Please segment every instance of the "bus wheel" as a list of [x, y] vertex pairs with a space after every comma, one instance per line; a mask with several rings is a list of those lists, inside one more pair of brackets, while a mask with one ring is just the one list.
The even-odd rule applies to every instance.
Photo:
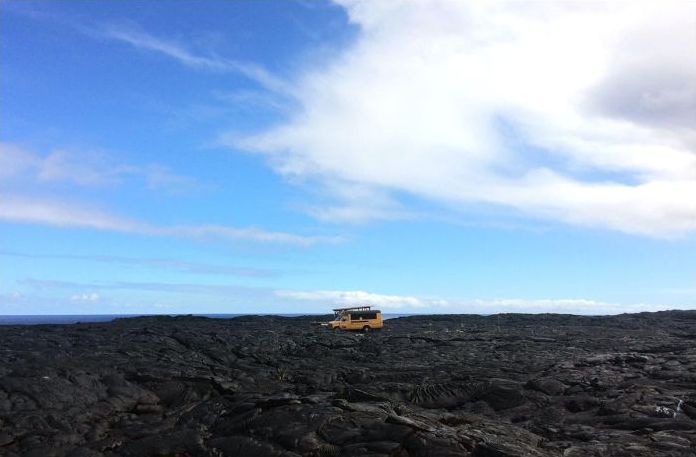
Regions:
[[364, 333], [368, 333], [370, 329], [370, 327], [368, 326], [364, 326], [362, 330], [363, 330]]

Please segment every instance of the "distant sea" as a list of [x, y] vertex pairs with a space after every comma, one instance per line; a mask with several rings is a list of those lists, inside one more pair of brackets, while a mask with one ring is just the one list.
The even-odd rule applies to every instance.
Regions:
[[[108, 322], [118, 318], [125, 318], [147, 316], [152, 316], [154, 315], [130, 314], [103, 314], [99, 315], [0, 315], [0, 325], [28, 325], [51, 324], [66, 324], [85, 323]], [[265, 315], [272, 315], [286, 317], [291, 317], [315, 315], [311, 313], [272, 314], [252, 314], [192, 314], [196, 316], [220, 319], [227, 319], [242, 316]], [[388, 319], [406, 316], [411, 314], [391, 314], [383, 313], [383, 319]], [[317, 314], [317, 316], [324, 316], [329, 313]], [[165, 316], [183, 316], [181, 315], [171, 315], [165, 314]]]

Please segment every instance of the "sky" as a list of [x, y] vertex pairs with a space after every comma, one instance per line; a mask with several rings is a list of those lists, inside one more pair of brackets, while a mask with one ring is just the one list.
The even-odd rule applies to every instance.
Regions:
[[0, 314], [323, 313], [336, 306], [372, 304], [390, 313], [460, 313], [541, 312], [604, 314], [671, 309], [696, 309], [696, 52], [696, 2], [610, 2], [316, 1], [33, 1], [1, 0], [0, 5]]

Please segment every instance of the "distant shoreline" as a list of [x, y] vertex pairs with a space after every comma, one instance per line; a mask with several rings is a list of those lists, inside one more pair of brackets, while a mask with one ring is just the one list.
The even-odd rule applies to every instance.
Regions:
[[[81, 315], [74, 314], [58, 315], [0, 315], [0, 325], [34, 325], [57, 324], [94, 323], [101, 323], [110, 322], [116, 319], [123, 318], [131, 318], [155, 316], [187, 316], [204, 317], [218, 319], [227, 319], [245, 316], [272, 316], [289, 317], [312, 316], [326, 316], [331, 313], [232, 313], [228, 314], [103, 314]], [[383, 313], [383, 319], [389, 319], [406, 316], [412, 316], [418, 314], [394, 313]]]
[[[229, 319], [241, 317], [262, 317], [266, 316], [287, 317], [314, 317], [328, 319], [332, 313], [240, 313], [218, 314], [164, 314], [101, 314], [81, 315], [75, 314], [57, 315], [0, 315], [0, 326], [25, 325], [52, 325], [86, 323], [107, 323], [118, 319], [148, 317], [202, 317], [214, 319]], [[403, 317], [424, 316], [437, 318], [457, 316], [478, 316], [482, 317], [511, 315], [534, 316], [552, 315], [557, 316], [570, 316], [587, 318], [608, 317], [622, 315], [656, 315], [662, 313], [692, 313], [696, 310], [682, 309], [674, 309], [670, 310], [648, 311], [629, 313], [599, 315], [563, 313], [520, 313], [506, 312], [482, 314], [476, 313], [382, 313], [385, 320]]]

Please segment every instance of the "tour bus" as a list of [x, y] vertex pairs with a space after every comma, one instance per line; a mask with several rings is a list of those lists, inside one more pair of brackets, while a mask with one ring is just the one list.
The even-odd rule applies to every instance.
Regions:
[[344, 330], [356, 330], [366, 332], [373, 330], [379, 330], [383, 327], [383, 323], [381, 311], [377, 310], [372, 310], [370, 306], [362, 306], [358, 307], [340, 308], [333, 309], [334, 315], [334, 319], [329, 323], [329, 327], [335, 330], [341, 329]]

